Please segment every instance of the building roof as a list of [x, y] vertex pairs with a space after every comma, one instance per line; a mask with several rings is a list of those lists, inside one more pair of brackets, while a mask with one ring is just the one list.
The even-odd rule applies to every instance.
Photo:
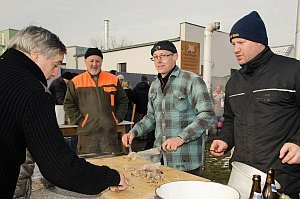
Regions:
[[271, 47], [271, 50], [276, 54], [285, 56], [289, 56], [293, 49], [294, 49], [294, 45], [284, 45], [280, 46], [277, 46]]
[[20, 30], [9, 28], [4, 29], [0, 30], [0, 32], [5, 31], [9, 31], [10, 30], [14, 31], [18, 31]]

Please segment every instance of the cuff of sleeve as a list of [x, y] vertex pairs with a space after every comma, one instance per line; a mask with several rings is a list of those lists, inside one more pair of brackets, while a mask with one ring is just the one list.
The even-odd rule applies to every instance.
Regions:
[[120, 179], [121, 181], [120, 176], [120, 175], [118, 171], [113, 169], [111, 169], [111, 176], [112, 180], [111, 184], [113, 184], [110, 186], [116, 186], [120, 184]]
[[135, 127], [135, 125], [130, 131], [133, 133], [135, 137], [138, 137], [138, 133]]
[[295, 144], [299, 146], [300, 146], [299, 140], [298, 142], [296, 139], [290, 138], [289, 139], [288, 138], [286, 142]]
[[181, 135], [176, 136], [180, 138], [184, 141], [185, 142], [186, 142], [183, 136]]

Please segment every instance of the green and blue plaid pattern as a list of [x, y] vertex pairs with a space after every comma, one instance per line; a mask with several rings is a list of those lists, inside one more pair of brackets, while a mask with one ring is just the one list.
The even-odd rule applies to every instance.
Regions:
[[162, 91], [160, 82], [158, 78], [155, 79], [151, 85], [149, 92], [149, 98], [147, 115], [138, 123], [134, 127], [132, 130], [137, 136], [143, 135], [155, 129], [155, 135], [156, 139], [154, 145], [155, 147], [159, 147], [167, 139], [179, 136], [184, 139], [185, 143], [175, 151], [171, 151], [163, 152], [164, 163], [168, 166], [177, 169], [186, 171], [198, 168], [203, 165], [202, 153], [204, 153], [202, 145], [204, 139], [203, 134], [210, 126], [213, 122], [215, 116], [212, 102], [206, 86], [203, 80], [196, 74], [186, 71], [180, 70], [177, 65], [175, 69], [170, 76], [164, 91]]

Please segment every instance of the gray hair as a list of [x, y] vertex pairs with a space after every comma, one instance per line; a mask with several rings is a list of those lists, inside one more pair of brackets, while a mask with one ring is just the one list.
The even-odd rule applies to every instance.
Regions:
[[26, 53], [30, 53], [34, 49], [38, 50], [41, 54], [47, 58], [53, 57], [57, 55], [58, 54], [64, 54], [66, 53], [66, 49], [65, 45], [61, 42], [58, 36], [47, 30], [41, 27], [33, 26], [29, 26], [19, 31], [18, 32], [15, 36], [11, 38], [8, 44], [8, 48], [13, 48], [21, 51]]

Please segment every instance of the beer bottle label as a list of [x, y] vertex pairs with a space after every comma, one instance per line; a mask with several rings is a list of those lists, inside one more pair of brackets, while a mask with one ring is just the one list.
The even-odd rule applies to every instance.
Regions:
[[254, 192], [253, 197], [253, 199], [262, 199], [262, 193]]
[[277, 192], [275, 184], [271, 184], [271, 188], [272, 192]]

